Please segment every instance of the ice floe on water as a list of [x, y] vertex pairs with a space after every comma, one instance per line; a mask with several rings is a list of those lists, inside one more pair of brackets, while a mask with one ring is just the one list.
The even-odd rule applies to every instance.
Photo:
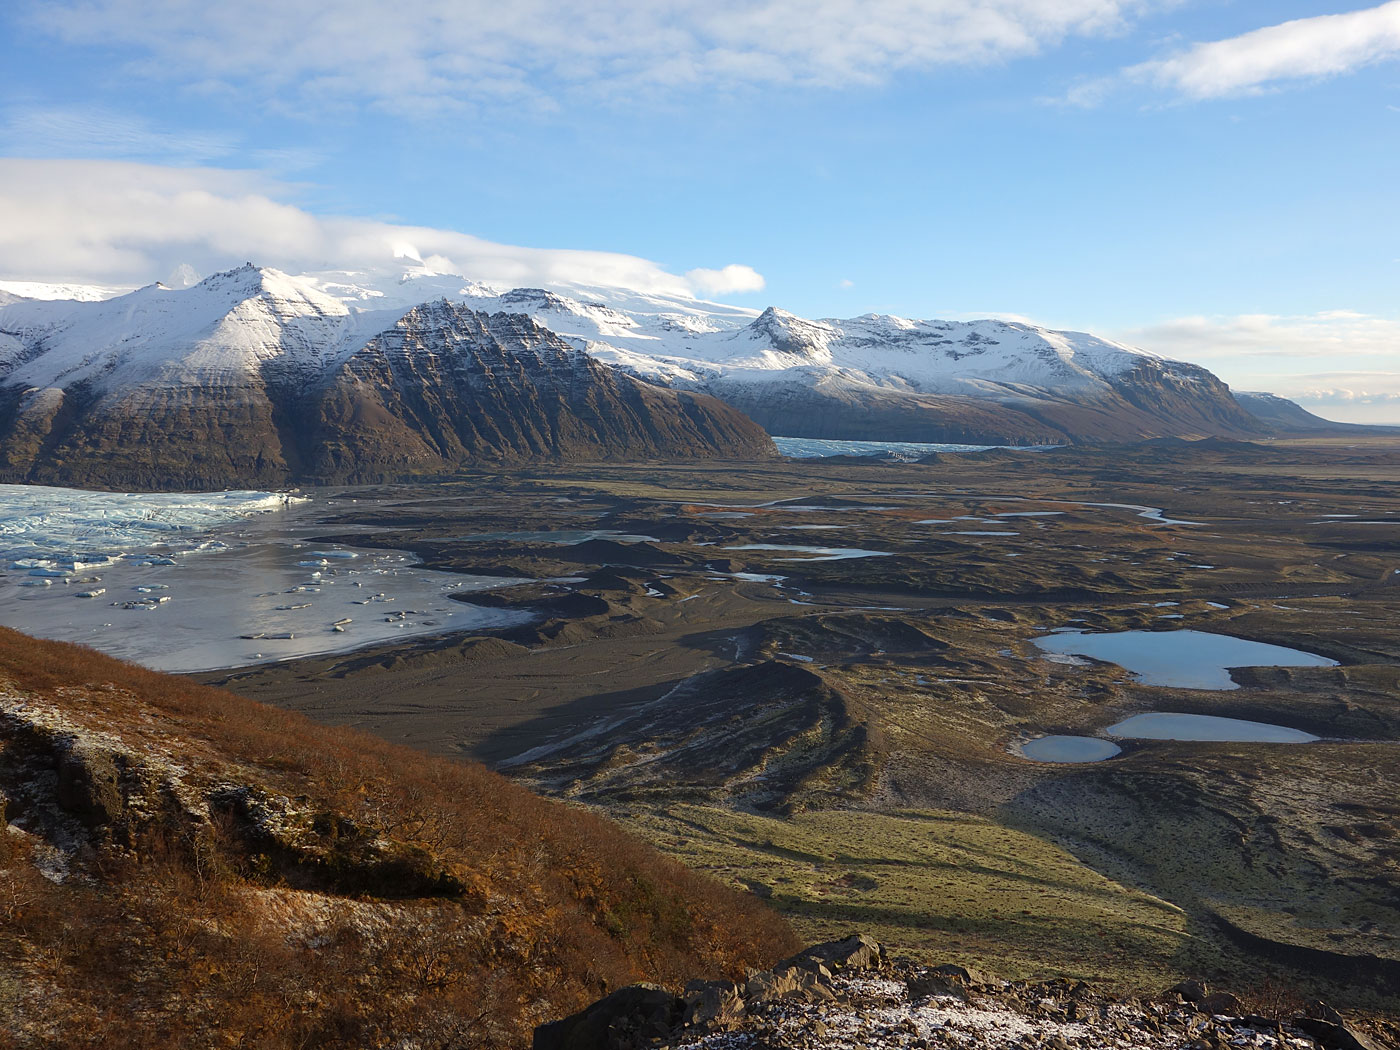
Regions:
[[0, 485], [0, 557], [10, 569], [56, 567], [74, 570], [105, 565], [124, 555], [145, 551], [160, 543], [183, 549], [199, 549], [202, 535], [219, 526], [254, 515], [283, 510], [305, 500], [293, 494], [251, 490], [210, 493], [126, 494], [29, 485]]
[[425, 570], [403, 551], [307, 543], [318, 529], [309, 502], [275, 493], [157, 494], [132, 495], [0, 485], [0, 539], [8, 556], [0, 571], [0, 624], [44, 638], [85, 643], [109, 654], [166, 671], [209, 670], [347, 650], [392, 639], [508, 625], [529, 618], [521, 612], [478, 608], [450, 596], [524, 582]]

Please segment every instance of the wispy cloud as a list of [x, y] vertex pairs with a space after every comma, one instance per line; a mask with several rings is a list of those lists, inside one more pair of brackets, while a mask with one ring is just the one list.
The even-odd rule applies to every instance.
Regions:
[[1161, 58], [1126, 67], [1115, 75], [1081, 82], [1056, 101], [1079, 106], [1095, 106], [1116, 91], [1132, 85], [1146, 85], [1184, 99], [1197, 100], [1255, 94], [1290, 83], [1346, 74], [1375, 63], [1400, 58], [1400, 0], [1392, 0], [1375, 7], [1344, 13], [1297, 19], [1261, 28], [1226, 39], [1198, 43]]
[[0, 123], [0, 149], [17, 156], [81, 157], [131, 159], [180, 165], [202, 164], [228, 157], [238, 148], [238, 136], [226, 133], [182, 130], [178, 133], [160, 130], [145, 120], [101, 107], [75, 108], [15, 105], [6, 110]]
[[1195, 362], [1213, 370], [1237, 390], [1264, 390], [1292, 398], [1329, 418], [1366, 422], [1400, 422], [1400, 373], [1387, 367], [1400, 360], [1400, 317], [1383, 317], [1342, 309], [1303, 315], [1256, 314], [1221, 317], [1187, 317], [1115, 332], [1114, 337], [1171, 358]]
[[612, 252], [529, 248], [500, 244], [455, 231], [403, 225], [363, 218], [314, 214], [297, 204], [297, 188], [262, 174], [209, 168], [182, 168], [114, 161], [0, 159], [0, 276], [20, 280], [83, 281], [107, 284], [140, 284], [162, 277], [182, 262], [206, 273], [247, 260], [292, 271], [390, 268], [396, 255], [416, 258], [435, 269], [507, 285], [579, 282], [679, 294], [752, 291], [763, 286], [763, 278], [750, 267], [736, 264], [680, 277], [643, 258]]
[[30, 24], [69, 43], [125, 48], [133, 55], [129, 72], [212, 92], [249, 89], [306, 106], [370, 103], [405, 112], [456, 104], [538, 105], [580, 89], [624, 98], [640, 90], [758, 85], [835, 86], [877, 83], [900, 71], [992, 63], [1035, 53], [1071, 37], [1116, 33], [1144, 10], [1169, 5], [1173, 0], [594, 0], [560, 4], [550, 0], [419, 0], [413, 4], [361, 3], [327, 5], [321, 0], [242, 0], [237, 4], [198, 4], [180, 0], [22, 0]]
[[1121, 331], [1115, 337], [1171, 357], [1220, 362], [1243, 358], [1320, 358], [1331, 355], [1400, 357], [1400, 319], [1370, 315], [1346, 310], [1334, 310], [1305, 315], [1250, 314], [1224, 317], [1185, 317]]
[[1373, 8], [1346, 13], [1293, 20], [1220, 41], [1197, 44], [1180, 54], [1127, 69], [1127, 76], [1173, 89], [1191, 98], [1201, 99], [1253, 92], [1282, 82], [1348, 73], [1366, 65], [1400, 56], [1400, 0], [1393, 0]]

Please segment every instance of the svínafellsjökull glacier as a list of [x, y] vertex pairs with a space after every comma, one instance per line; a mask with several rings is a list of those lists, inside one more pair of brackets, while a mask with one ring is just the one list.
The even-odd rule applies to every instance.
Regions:
[[[806, 437], [1025, 444], [1203, 435], [1248, 436], [1267, 430], [1210, 371], [1099, 338], [1004, 321], [915, 321], [889, 316], [810, 321], [774, 308], [756, 311], [683, 297], [572, 285], [506, 290], [419, 268], [387, 274], [329, 271], [296, 277], [247, 265], [178, 290], [155, 284], [107, 299], [80, 288], [9, 284], [0, 296], [0, 479], [137, 484], [256, 484], [303, 479], [346, 480], [447, 470], [470, 463], [610, 457], [770, 454], [766, 439], [740, 412], [775, 434]], [[17, 294], [32, 289], [72, 297], [40, 299]]]

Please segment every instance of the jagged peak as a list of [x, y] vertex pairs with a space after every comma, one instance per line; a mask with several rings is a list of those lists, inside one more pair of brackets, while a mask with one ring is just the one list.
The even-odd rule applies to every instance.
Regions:
[[829, 343], [840, 335], [834, 327], [824, 322], [808, 320], [776, 307], [770, 305], [747, 327], [750, 332], [769, 342], [775, 350], [804, 357], [813, 358], [824, 356]]

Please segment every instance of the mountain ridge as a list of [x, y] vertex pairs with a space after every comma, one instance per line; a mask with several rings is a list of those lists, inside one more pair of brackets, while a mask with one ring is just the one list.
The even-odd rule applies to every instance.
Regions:
[[661, 388], [600, 363], [521, 314], [487, 313], [440, 301], [406, 309], [355, 310], [305, 281], [249, 265], [211, 276], [188, 290], [152, 285], [100, 303], [22, 300], [0, 308], [0, 479], [67, 484], [160, 488], [390, 480], [401, 475], [441, 475], [470, 465], [629, 458], [765, 458], [775, 454], [767, 435], [729, 406], [698, 393]]
[[[1233, 391], [1207, 369], [1081, 332], [1061, 332], [1014, 320], [939, 321], [871, 314], [849, 319], [805, 319], [772, 305], [761, 311], [663, 294], [570, 284], [502, 289], [420, 267], [376, 274], [335, 270], [295, 277], [249, 263], [180, 289], [153, 284], [111, 299], [0, 298], [0, 476], [9, 480], [144, 485], [276, 484], [300, 480], [387, 480], [397, 472], [441, 473], [472, 464], [641, 456], [754, 458], [774, 454], [760, 430], [791, 437], [1026, 445], [1120, 442], [1166, 437], [1247, 439], [1346, 428]], [[448, 397], [442, 384], [455, 370], [369, 367], [370, 347], [430, 302], [521, 321], [494, 321], [506, 343], [481, 328], [476, 335], [500, 346], [485, 350], [439, 332], [459, 353], [493, 355], [494, 365]], [[571, 363], [580, 397], [562, 400], [590, 424], [545, 412], [536, 395], [524, 396], [499, 347], [530, 363], [557, 406], [564, 347], [594, 364]], [[401, 382], [431, 384], [409, 398]], [[489, 402], [498, 415], [487, 422], [478, 409]], [[498, 380], [490, 394], [479, 380], [487, 374]], [[423, 355], [447, 349], [418, 341]], [[221, 453], [237, 434], [238, 455]]]

